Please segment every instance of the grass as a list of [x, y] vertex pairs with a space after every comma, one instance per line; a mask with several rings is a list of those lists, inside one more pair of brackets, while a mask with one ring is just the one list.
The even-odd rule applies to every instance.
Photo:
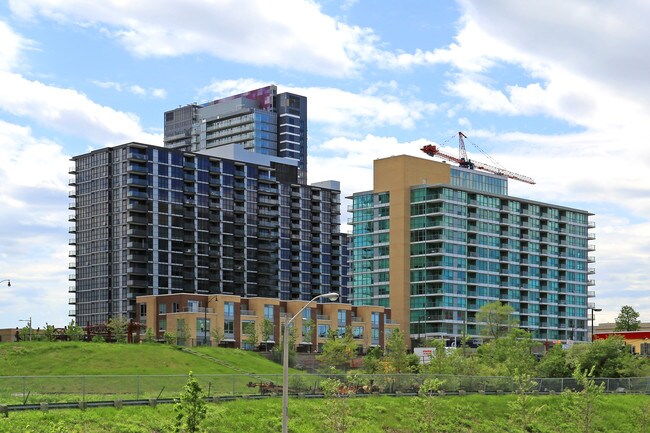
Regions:
[[[178, 347], [158, 344], [116, 344], [73, 342], [20, 342], [20, 343], [0, 343], [0, 376], [43, 376], [76, 375], [158, 375], [187, 374], [190, 370], [197, 374], [240, 374], [242, 370], [252, 373], [269, 374], [282, 374], [282, 366], [271, 361], [256, 353], [234, 349], [211, 347], [193, 348], [236, 367], [235, 369], [180, 351]], [[299, 373], [292, 370], [292, 374]]]
[[[205, 347], [192, 349], [209, 355], [217, 359], [219, 363], [182, 351], [178, 347], [158, 344], [110, 344], [75, 342], [21, 342], [0, 344], [0, 404], [11, 404], [53, 402], [102, 401], [176, 397], [187, 379], [187, 375], [191, 370], [201, 385], [213, 395], [237, 395], [258, 393], [258, 389], [246, 387], [248, 382], [281, 382], [282, 366], [265, 358], [257, 353], [235, 349]], [[291, 375], [301, 373], [292, 369]]]
[[[450, 432], [484, 433], [519, 432], [521, 428], [510, 421], [508, 404], [516, 397], [510, 395], [498, 396], [468, 395], [460, 396], [434, 397], [431, 406], [432, 417], [424, 422], [425, 409], [422, 400], [414, 397], [369, 397], [348, 399], [344, 403], [348, 405], [350, 426], [348, 433], [384, 432], [391, 433]], [[83, 411], [77, 410], [13, 412], [6, 418], [0, 418], [0, 432], [51, 433], [160, 433], [169, 431], [175, 414], [172, 405], [160, 405], [156, 408], [146, 407], [102, 408]], [[236, 433], [254, 431], [258, 433], [275, 433], [281, 429], [281, 398], [259, 400], [242, 400], [208, 405], [208, 417], [202, 425], [204, 433]], [[606, 395], [600, 401], [596, 431], [612, 433], [623, 432], [642, 432], [641, 413], [650, 409], [650, 397], [643, 395]], [[318, 399], [290, 399], [290, 431], [294, 433], [319, 433], [333, 430], [328, 426], [332, 418], [340, 416], [333, 401]], [[562, 412], [563, 398], [557, 395], [534, 397], [534, 406], [543, 408], [535, 420], [536, 431], [543, 433], [579, 431], [564, 418]]]

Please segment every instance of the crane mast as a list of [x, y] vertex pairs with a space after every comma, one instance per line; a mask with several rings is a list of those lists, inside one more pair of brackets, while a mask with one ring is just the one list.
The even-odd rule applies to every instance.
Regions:
[[458, 132], [459, 140], [459, 156], [457, 157], [442, 151], [436, 146], [431, 144], [423, 146], [421, 150], [428, 155], [432, 157], [437, 156], [448, 161], [455, 162], [461, 167], [472, 169], [479, 169], [488, 172], [531, 184], [535, 184], [535, 182], [532, 178], [501, 168], [484, 163], [470, 160], [467, 156], [464, 143], [464, 138], [468, 138], [462, 132]]

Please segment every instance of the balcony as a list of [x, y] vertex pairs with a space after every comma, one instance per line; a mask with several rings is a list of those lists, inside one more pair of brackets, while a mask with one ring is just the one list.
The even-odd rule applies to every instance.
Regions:
[[595, 286], [596, 284], [595, 280], [591, 280], [591, 279], [587, 281], [587, 286]]
[[69, 264], [68, 268], [71, 269], [76, 269], [76, 262], [69, 262]]
[[242, 309], [240, 312], [242, 316], [256, 316], [256, 314], [255, 310], [248, 310]]
[[127, 166], [127, 172], [144, 173], [148, 173], [147, 167], [146, 165], [134, 164], [132, 163]]
[[129, 211], [136, 212], [146, 212], [148, 211], [148, 207], [146, 204], [134, 202], [130, 202], [127, 206], [127, 210]]
[[71, 250], [70, 252], [69, 250], [69, 255], [67, 256], [72, 257], [76, 257], [76, 250]]
[[76, 279], [76, 274], [69, 274], [69, 281], [75, 281]]
[[596, 292], [594, 291], [588, 291], [587, 294], [588, 298], [592, 298], [596, 296]]
[[75, 305], [76, 303], [76, 298], [69, 298], [69, 305]]
[[590, 263], [595, 263], [595, 256], [588, 256], [587, 258], [587, 262]]
[[148, 159], [147, 155], [142, 153], [131, 150], [132, 151], [129, 151], [127, 155], [127, 159], [131, 159], [141, 161], [147, 161]]

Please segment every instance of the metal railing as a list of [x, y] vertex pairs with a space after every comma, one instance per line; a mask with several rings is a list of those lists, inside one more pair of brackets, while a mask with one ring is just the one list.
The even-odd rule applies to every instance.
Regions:
[[[0, 376], [0, 405], [19, 405], [49, 403], [114, 401], [119, 400], [160, 400], [177, 398], [188, 379], [188, 375], [95, 375], [88, 376]], [[351, 387], [359, 394], [394, 394], [415, 395], [426, 379], [437, 378], [442, 381], [441, 390], [449, 394], [477, 393], [482, 394], [512, 393], [516, 387], [511, 377], [434, 375], [420, 374], [393, 374], [356, 375], [353, 382], [345, 375], [300, 374], [289, 376], [289, 393], [294, 394], [319, 395], [323, 393], [319, 385], [324, 378], [336, 378]], [[282, 375], [246, 374], [222, 375], [194, 375], [208, 397], [230, 397], [275, 394], [280, 394], [282, 385]], [[612, 393], [627, 393], [650, 394], [650, 377], [630, 378], [594, 378], [597, 384], [603, 383], [605, 392]], [[536, 392], [542, 394], [560, 393], [568, 389], [580, 391], [581, 387], [573, 378], [538, 378]]]

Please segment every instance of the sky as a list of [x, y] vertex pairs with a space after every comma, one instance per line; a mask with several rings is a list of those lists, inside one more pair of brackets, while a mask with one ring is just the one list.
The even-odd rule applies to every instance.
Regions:
[[119, 0], [0, 0], [0, 280], [11, 279], [11, 288], [0, 282], [0, 328], [23, 326], [31, 317], [34, 328], [69, 323], [69, 247], [70, 157], [101, 148], [133, 141], [162, 145], [163, 112], [193, 102], [203, 102], [275, 83], [279, 92], [295, 92], [308, 98], [308, 182], [339, 179], [344, 196], [372, 189], [372, 160], [402, 153], [427, 158], [419, 149], [427, 143], [441, 144], [448, 153], [457, 153], [457, 131], [467, 135], [466, 147], [470, 157], [534, 178], [536, 185], [510, 181], [510, 195], [586, 210], [594, 214], [595, 282], [596, 323], [613, 321], [624, 304], [634, 307], [642, 321], [650, 321], [650, 293], [646, 287], [650, 270], [650, 148], [647, 144], [650, 121], [650, 25], [650, 2], [643, 0], [612, 1], [428, 0], [381, 1], [377, 0], [284, 0], [276, 3], [265, 0], [141, 0], [134, 2]]

